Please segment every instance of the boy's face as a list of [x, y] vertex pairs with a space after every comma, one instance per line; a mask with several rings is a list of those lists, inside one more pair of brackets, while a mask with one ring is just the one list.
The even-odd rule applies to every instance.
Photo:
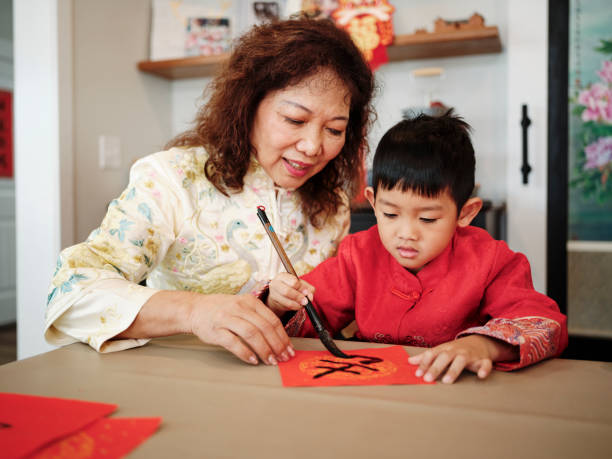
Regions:
[[385, 248], [398, 262], [402, 266], [415, 273], [445, 250], [454, 235], [457, 226], [467, 226], [480, 209], [482, 202], [479, 198], [472, 198], [467, 201], [458, 216], [456, 204], [447, 190], [434, 197], [427, 197], [417, 194], [411, 190], [403, 191], [399, 188], [385, 189], [379, 187], [375, 199], [373, 187], [367, 187], [365, 193], [366, 197], [372, 206], [377, 219], [379, 235]]

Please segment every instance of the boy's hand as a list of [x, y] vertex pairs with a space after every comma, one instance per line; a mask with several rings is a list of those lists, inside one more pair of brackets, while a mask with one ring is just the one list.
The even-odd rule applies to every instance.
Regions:
[[465, 368], [477, 374], [480, 379], [484, 379], [491, 373], [493, 361], [510, 361], [518, 359], [518, 348], [502, 341], [480, 335], [470, 335], [439, 345], [420, 354], [409, 358], [409, 363], [419, 365], [415, 375], [421, 377], [428, 382], [435, 380], [446, 370], [442, 379], [442, 383], [453, 383]]
[[282, 316], [287, 310], [298, 310], [307, 304], [307, 297], [312, 301], [314, 294], [315, 288], [307, 282], [297, 278], [291, 274], [287, 273], [280, 273], [269, 283], [269, 292], [266, 303], [270, 309], [275, 312], [278, 316]]

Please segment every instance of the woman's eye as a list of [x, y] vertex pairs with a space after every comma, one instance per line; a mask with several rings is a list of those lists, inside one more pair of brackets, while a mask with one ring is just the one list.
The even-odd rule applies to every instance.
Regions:
[[343, 133], [343, 131], [331, 128], [328, 128], [328, 132], [335, 136], [341, 136]]
[[397, 215], [398, 214], [387, 213], [383, 213], [384, 217], [389, 218], [391, 219], [396, 217]]
[[285, 120], [289, 123], [295, 125], [300, 125], [304, 123], [302, 120], [292, 119], [294, 118], [285, 117]]
[[423, 221], [425, 223], [432, 223], [436, 221], [438, 219], [432, 218], [423, 218], [422, 216], [421, 221]]

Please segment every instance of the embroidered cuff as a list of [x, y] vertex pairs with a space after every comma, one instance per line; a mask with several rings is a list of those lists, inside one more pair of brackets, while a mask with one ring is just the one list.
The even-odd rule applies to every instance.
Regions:
[[99, 352], [103, 353], [116, 351], [144, 345], [150, 339], [112, 339], [117, 335], [129, 327], [136, 317], [143, 305], [159, 290], [134, 284], [124, 279], [107, 278], [99, 280], [89, 288], [79, 293], [80, 297], [71, 304], [67, 302], [61, 310], [51, 310], [46, 319], [45, 339], [51, 344], [58, 345], [63, 345], [78, 341], [86, 343]]
[[554, 320], [542, 317], [524, 317], [512, 319], [497, 318], [492, 319], [482, 326], [470, 328], [458, 334], [456, 338], [472, 334], [478, 334], [498, 339], [513, 345], [519, 346], [520, 352], [520, 360], [512, 362], [495, 362], [494, 367], [499, 370], [508, 371], [518, 369], [535, 363], [539, 361], [553, 356], [558, 353], [561, 330], [560, 324]]
[[269, 280], [267, 281], [262, 281], [257, 283], [254, 287], [251, 293], [259, 299], [265, 304], [266, 303], [269, 292], [269, 285], [270, 281]]
[[305, 336], [303, 332], [303, 328], [305, 324], [307, 316], [306, 309], [302, 308], [295, 313], [284, 327], [288, 335], [294, 337], [301, 336]]

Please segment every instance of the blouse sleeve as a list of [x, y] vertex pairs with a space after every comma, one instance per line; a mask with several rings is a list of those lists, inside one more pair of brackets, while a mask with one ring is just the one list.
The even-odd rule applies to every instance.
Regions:
[[473, 327], [459, 333], [457, 337], [476, 334], [492, 337], [519, 347], [520, 356], [518, 361], [510, 362], [496, 362], [495, 367], [500, 370], [513, 370], [533, 364], [544, 359], [559, 356], [567, 345], [568, 336], [566, 316], [561, 313], [556, 303], [550, 298], [536, 291], [532, 283], [530, 266], [525, 256], [511, 251], [505, 244], [500, 241], [482, 302], [481, 315], [486, 322], [483, 326]]
[[119, 198], [112, 201], [99, 228], [92, 232], [86, 241], [63, 250], [60, 254], [47, 299], [45, 338], [50, 344], [63, 345], [79, 341], [87, 343], [99, 352], [111, 352], [145, 344], [148, 339], [111, 339], [131, 325], [143, 305], [157, 290], [139, 285], [164, 257], [174, 239], [176, 222], [180, 222], [180, 204], [172, 182], [157, 155], [152, 155], [137, 162], [131, 170], [129, 185]]

